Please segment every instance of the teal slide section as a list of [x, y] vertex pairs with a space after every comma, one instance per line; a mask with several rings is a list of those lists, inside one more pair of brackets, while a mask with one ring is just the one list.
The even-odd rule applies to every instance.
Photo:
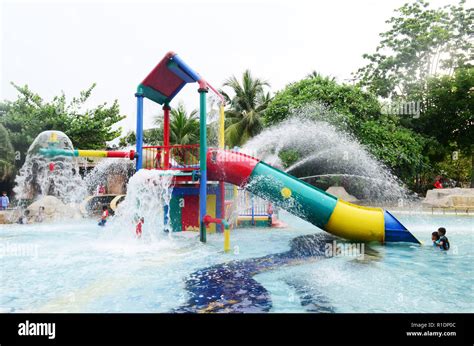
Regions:
[[[250, 180], [246, 187], [247, 190], [262, 198], [269, 200], [288, 211], [304, 219], [321, 228], [327, 224], [332, 213], [337, 203], [337, 198], [330, 194], [296, 178], [272, 167], [260, 161], [255, 167], [250, 177]], [[285, 192], [291, 193], [291, 196], [285, 195]], [[284, 188], [289, 190], [282, 191]]]

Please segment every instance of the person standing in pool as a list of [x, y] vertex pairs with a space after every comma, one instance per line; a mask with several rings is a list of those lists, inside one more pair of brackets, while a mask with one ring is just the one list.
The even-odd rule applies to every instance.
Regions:
[[6, 210], [9, 206], [9, 204], [10, 202], [6, 192], [4, 190], [0, 199], [0, 210]]
[[272, 204], [270, 203], [269, 202], [267, 207], [268, 223], [268, 227], [271, 227], [273, 222], [273, 213], [274, 213]]
[[105, 225], [107, 221], [107, 217], [108, 219], [109, 214], [107, 206], [103, 206], [102, 209], [101, 219], [98, 224], [100, 226], [105, 226]]
[[139, 221], [136, 226], [136, 236], [137, 238], [141, 238], [142, 232], [142, 226], [144, 223], [144, 217], [141, 217], [139, 220]]
[[448, 239], [445, 234], [446, 234], [446, 230], [444, 227], [440, 227], [438, 230], [439, 238], [437, 245], [441, 250], [445, 250], [446, 251], [450, 249], [450, 244]]

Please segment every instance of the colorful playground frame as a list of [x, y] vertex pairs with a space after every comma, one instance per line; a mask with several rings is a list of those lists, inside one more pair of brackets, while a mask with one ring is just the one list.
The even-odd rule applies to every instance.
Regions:
[[[395, 241], [419, 242], [392, 214], [379, 208], [370, 208], [353, 205], [273, 168], [255, 158], [239, 153], [224, 151], [224, 110], [225, 100], [221, 94], [192, 69], [174, 52], [168, 52], [138, 87], [136, 95], [137, 99], [137, 170], [142, 168], [143, 148], [143, 96], [164, 106], [164, 167], [169, 169], [169, 103], [187, 83], [198, 82], [200, 98], [200, 123], [199, 172], [194, 175], [199, 177], [199, 206], [200, 240], [206, 243], [206, 228], [211, 222], [225, 226], [225, 194], [224, 181], [246, 188], [255, 194], [268, 198], [319, 227], [344, 238], [378, 242]], [[219, 150], [207, 150], [206, 113], [206, 94], [210, 88], [221, 100], [220, 109]], [[219, 218], [214, 218], [208, 215], [206, 209], [208, 179], [220, 182], [220, 202]], [[299, 203], [294, 203], [297, 207], [287, 203], [291, 198]], [[208, 173], [208, 162], [212, 168]]]
[[[201, 242], [207, 242], [207, 227], [214, 231], [218, 225], [224, 233], [224, 251], [230, 251], [230, 226], [225, 217], [225, 182], [243, 188], [257, 196], [268, 200], [277, 207], [281, 207], [320, 228], [339, 237], [355, 241], [400, 242], [420, 243], [390, 212], [379, 208], [364, 207], [349, 203], [275, 168], [270, 166], [256, 158], [236, 151], [224, 150], [224, 97], [203, 78], [193, 70], [175, 52], [169, 52], [139, 85], [135, 94], [137, 102], [136, 151], [124, 152], [90, 151], [78, 150], [68, 151], [53, 148], [42, 149], [43, 154], [49, 156], [61, 155], [76, 156], [127, 157], [136, 160], [136, 169], [179, 170], [174, 180], [173, 197], [184, 198], [184, 208], [176, 204], [176, 200], [171, 199], [170, 209], [171, 221], [165, 218], [165, 227], [169, 222], [172, 227], [181, 230], [199, 229]], [[186, 84], [197, 82], [200, 102], [200, 138], [199, 145], [170, 145], [170, 102]], [[144, 97], [163, 106], [164, 117], [163, 146], [143, 146], [143, 101]], [[210, 88], [220, 99], [219, 136], [219, 148], [207, 148], [207, 119], [206, 96]]]
[[179, 170], [195, 172], [193, 177], [199, 177], [199, 218], [200, 240], [206, 243], [206, 228], [212, 223], [219, 224], [224, 233], [228, 233], [229, 227], [225, 219], [225, 188], [223, 180], [219, 181], [219, 205], [218, 218], [207, 215], [207, 189], [208, 191], [206, 158], [207, 150], [207, 108], [206, 96], [210, 88], [220, 99], [219, 139], [219, 148], [224, 150], [224, 112], [225, 98], [203, 78], [193, 70], [175, 53], [170, 51], [164, 57], [139, 85], [135, 95], [137, 99], [137, 126], [136, 130], [137, 138], [137, 171], [143, 168], [143, 98], [147, 98], [163, 106], [164, 115], [163, 146], [159, 147], [148, 147], [144, 149], [154, 149], [163, 153], [164, 160], [163, 165], [154, 169], [170, 169], [170, 151], [174, 149], [180, 150], [187, 149], [183, 146], [170, 146], [170, 103], [173, 99], [187, 83], [199, 83], [198, 91], [200, 96], [200, 133], [199, 156], [199, 170], [188, 165]]

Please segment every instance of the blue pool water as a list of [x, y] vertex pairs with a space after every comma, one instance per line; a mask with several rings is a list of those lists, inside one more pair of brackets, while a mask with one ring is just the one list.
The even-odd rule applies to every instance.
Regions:
[[[202, 269], [232, 261], [241, 261], [289, 251], [291, 240], [297, 237], [322, 232], [315, 227], [284, 212], [282, 218], [291, 226], [286, 229], [234, 229], [231, 239], [233, 250], [230, 254], [222, 253], [223, 239], [221, 234], [209, 235], [207, 245], [200, 244], [194, 232], [175, 233], [172, 237], [162, 233], [153, 241], [138, 241], [130, 236], [117, 236], [114, 228], [121, 226], [110, 224], [106, 230], [99, 228], [94, 220], [35, 225], [2, 225], [0, 232], [0, 312], [167, 312], [177, 309], [189, 300], [189, 293], [185, 286], [186, 279], [193, 273]], [[422, 247], [406, 244], [366, 247], [363, 259], [346, 256], [303, 260], [282, 265], [256, 274], [254, 278], [268, 293], [272, 312], [474, 312], [473, 272], [474, 246], [473, 216], [428, 216], [395, 214], [419, 238], [428, 244]], [[441, 226], [446, 227], [453, 248], [447, 253], [434, 249], [430, 244], [430, 233]]]

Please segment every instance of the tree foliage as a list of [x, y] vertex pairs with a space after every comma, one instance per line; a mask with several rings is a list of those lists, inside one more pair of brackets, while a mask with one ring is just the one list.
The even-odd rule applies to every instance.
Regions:
[[18, 92], [17, 100], [3, 102], [2, 107], [4, 114], [0, 118], [0, 122], [7, 130], [14, 149], [22, 154], [22, 159], [18, 164], [22, 164], [29, 146], [40, 132], [47, 130], [59, 130], [69, 136], [74, 146], [79, 148], [96, 149], [106, 148], [107, 142], [119, 137], [122, 129], [114, 126], [126, 116], [120, 115], [118, 102], [114, 101], [111, 107], [104, 103], [90, 109], [85, 106], [96, 84], [81, 92], [79, 97], [73, 99], [68, 103], [64, 94], [54, 97], [52, 101], [48, 102], [44, 100], [37, 94], [31, 91], [27, 85], [19, 86], [12, 83]]
[[[170, 145], [176, 145], [199, 144], [199, 134], [200, 130], [198, 114], [197, 110], [193, 110], [188, 113], [183, 103], [179, 103], [176, 108], [172, 108], [170, 112]], [[163, 113], [154, 117], [154, 123], [156, 127], [145, 129], [143, 135], [144, 139], [144, 143], [151, 145], [163, 145]], [[120, 138], [119, 146], [123, 146], [134, 145], [136, 142], [136, 135], [134, 131], [129, 131], [124, 137]]]
[[[163, 145], [163, 133], [161, 128], [151, 128], [143, 130], [143, 142], [148, 145]], [[136, 145], [136, 135], [135, 131], [129, 130], [124, 136], [119, 139], [119, 147], [124, 147]]]
[[469, 68], [460, 68], [456, 70], [453, 76], [449, 76], [433, 77], [428, 80], [426, 98], [426, 104], [423, 111], [418, 119], [414, 119], [413, 126], [417, 131], [426, 135], [434, 137], [442, 145], [447, 146], [454, 142], [460, 149], [470, 153], [472, 150], [474, 135], [474, 67]]
[[471, 174], [472, 164], [471, 157], [467, 155], [460, 151], [454, 151], [445, 154], [444, 158], [434, 164], [434, 170], [432, 173], [430, 181], [432, 181], [438, 174], [449, 179], [453, 179], [457, 182], [464, 182], [469, 181]]
[[389, 30], [380, 34], [381, 40], [374, 53], [362, 55], [369, 61], [367, 65], [359, 69], [355, 74], [361, 85], [367, 87], [369, 91], [385, 98], [389, 97], [393, 99], [410, 97], [422, 93], [425, 88], [427, 77], [442, 73], [450, 74], [458, 67], [465, 66], [472, 57], [473, 45], [472, 41], [474, 12], [472, 8], [464, 8], [465, 0], [460, 1], [458, 5], [445, 6], [437, 9], [430, 8], [428, 2], [418, 0], [407, 4], [396, 10], [397, 14], [387, 21], [390, 26]]
[[380, 105], [376, 98], [369, 93], [363, 91], [358, 87], [350, 85], [337, 83], [333, 78], [325, 77], [313, 72], [306, 78], [302, 80], [288, 85], [281, 91], [276, 94], [266, 110], [264, 116], [266, 124], [275, 124], [285, 119], [292, 114], [292, 110], [297, 109], [311, 103], [318, 102], [336, 113], [343, 115], [348, 126], [352, 131], [356, 128], [361, 120], [377, 119], [380, 114]]
[[[408, 183], [414, 171], [427, 163], [423, 153], [427, 142], [423, 137], [402, 126], [396, 117], [381, 115], [380, 103], [374, 95], [363, 91], [360, 87], [338, 83], [332, 78], [322, 76], [317, 73], [312, 73], [305, 79], [289, 85], [283, 90], [277, 93], [265, 112], [265, 119], [268, 124], [274, 124], [296, 115], [307, 117], [317, 120], [326, 121], [343, 130], [350, 132], [360, 142], [378, 159], [384, 163]], [[281, 158], [285, 165], [290, 165], [299, 159], [293, 151], [289, 150], [282, 153]]]
[[358, 140], [367, 147], [370, 152], [378, 159], [391, 169], [400, 178], [410, 184], [413, 176], [418, 172], [425, 168], [428, 163], [428, 161], [424, 153], [425, 148], [428, 142], [425, 138], [409, 129], [405, 128], [392, 119], [388, 118], [383, 118], [379, 120], [370, 120], [362, 123], [359, 131], [357, 135]]
[[[439, 8], [430, 8], [428, 1], [416, 0], [401, 6], [387, 22], [390, 26], [389, 30], [380, 34], [381, 40], [374, 53], [363, 55], [369, 62], [354, 74], [360, 86], [377, 95], [397, 102], [416, 101], [420, 111], [419, 116], [396, 115], [392, 117], [396, 122], [418, 134], [417, 138], [424, 146], [423, 152], [424, 158], [423, 175], [441, 174], [441, 170], [447, 174], [453, 171], [446, 168], [450, 161], [446, 159], [454, 150], [462, 150], [464, 156], [471, 156], [471, 186], [474, 187], [473, 119], [472, 86], [474, 85], [472, 65], [474, 9], [465, 6], [466, 2], [462, 0], [456, 5], [449, 5]], [[458, 174], [455, 176], [463, 178], [466, 174]]]
[[[442, 145], [437, 149], [442, 154], [449, 156], [451, 152], [459, 149], [467, 156], [471, 156], [471, 187], [474, 187], [474, 67], [458, 68], [452, 76], [433, 77], [428, 80], [426, 98], [424, 110], [421, 114], [420, 118], [413, 121], [413, 126], [417, 132], [433, 138]], [[465, 175], [458, 173], [457, 177], [464, 177]], [[445, 168], [443, 170], [448, 172], [451, 170]], [[460, 162], [453, 162], [457, 164]]]
[[13, 177], [15, 170], [15, 155], [13, 147], [10, 141], [8, 132], [3, 125], [0, 124], [0, 181], [4, 181], [9, 180]]
[[[195, 144], [199, 143], [199, 134], [200, 130], [198, 113], [195, 109], [188, 113], [183, 103], [179, 103], [177, 107], [171, 109], [170, 114], [170, 144], [176, 145], [177, 144], [185, 145], [190, 144]], [[163, 115], [155, 116], [155, 123], [160, 129], [161, 134], [163, 132]]]
[[284, 168], [288, 168], [289, 167], [295, 163], [300, 159], [300, 155], [298, 151], [293, 149], [287, 149], [279, 151], [278, 155], [282, 163]]
[[226, 139], [226, 144], [230, 146], [241, 146], [250, 138], [260, 133], [263, 127], [263, 112], [267, 107], [271, 99], [269, 92], [265, 92], [265, 87], [269, 87], [269, 83], [252, 75], [249, 69], [244, 72], [240, 82], [234, 75], [225, 81], [223, 86], [231, 89], [233, 96], [231, 97], [228, 93], [221, 91], [226, 99], [229, 106], [226, 112], [226, 129], [225, 133]]

